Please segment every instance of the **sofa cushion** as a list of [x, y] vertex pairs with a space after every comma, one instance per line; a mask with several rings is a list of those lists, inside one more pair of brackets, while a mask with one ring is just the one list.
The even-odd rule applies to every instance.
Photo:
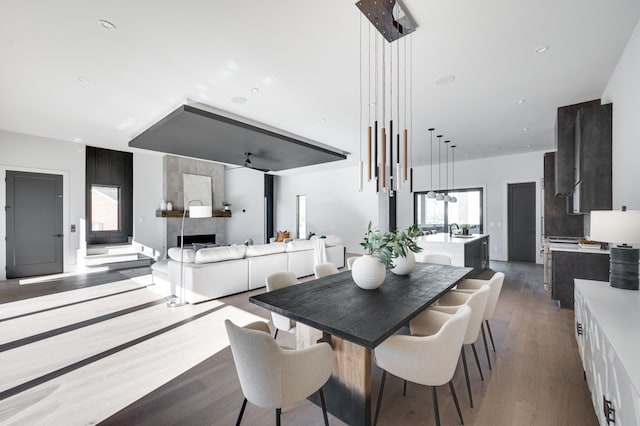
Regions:
[[205, 248], [198, 250], [195, 254], [195, 263], [197, 264], [219, 262], [228, 260], [241, 259], [245, 256], [246, 246], [242, 245], [236, 245], [232, 246], [225, 246], [209, 248]]
[[194, 250], [197, 252], [197, 251], [202, 249], [205, 248], [209, 248], [218, 247], [221, 245], [214, 243], [193, 243], [192, 245]]
[[309, 240], [294, 240], [286, 243], [286, 252], [291, 252], [307, 250], [313, 250], [315, 247], [314, 242]]
[[[193, 263], [195, 260], [195, 251], [191, 248], [184, 248], [183, 261], [185, 263]], [[168, 256], [172, 259], [180, 262], [181, 258], [181, 251], [180, 247], [173, 247], [168, 249]]]
[[285, 243], [277, 243], [265, 244], [260, 244], [247, 247], [246, 253], [246, 257], [253, 257], [285, 252]]

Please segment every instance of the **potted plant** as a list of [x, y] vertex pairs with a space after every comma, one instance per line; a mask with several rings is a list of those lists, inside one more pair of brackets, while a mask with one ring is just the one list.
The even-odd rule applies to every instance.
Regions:
[[226, 211], [230, 211], [231, 203], [227, 201], [222, 201], [223, 210]]
[[399, 230], [394, 233], [393, 245], [392, 249], [395, 266], [390, 270], [397, 275], [406, 275], [414, 269], [416, 263], [414, 253], [422, 252], [422, 248], [417, 243], [415, 238], [423, 234], [417, 225], [413, 224], [406, 230]]
[[469, 235], [469, 231], [471, 227], [471, 225], [467, 224], [462, 224], [461, 226], [462, 234], [465, 235]]
[[395, 235], [392, 233], [383, 233], [377, 229], [372, 228], [371, 222], [369, 222], [367, 230], [360, 245], [365, 249], [365, 254], [354, 262], [352, 269], [352, 276], [356, 284], [363, 289], [374, 289], [379, 287], [384, 281], [386, 274], [385, 270], [393, 268], [395, 266], [393, 262], [394, 254], [393, 248], [395, 244]]

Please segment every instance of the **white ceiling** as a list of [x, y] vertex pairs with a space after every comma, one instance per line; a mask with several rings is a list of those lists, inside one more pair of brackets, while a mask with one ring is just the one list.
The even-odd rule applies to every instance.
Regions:
[[[359, 89], [360, 13], [353, 0], [288, 0], [94, 1], [0, 0], [0, 129], [130, 151], [126, 143], [190, 98], [357, 155], [359, 151], [360, 94]], [[405, 0], [405, 5], [419, 27], [413, 35], [413, 116], [414, 164], [428, 162], [425, 149], [429, 127], [434, 127], [458, 145], [457, 158], [477, 158], [553, 148], [553, 131], [556, 107], [600, 97], [640, 16], [639, 0], [443, 1]], [[434, 81], [450, 73], [456, 76], [455, 83], [440, 87]], [[102, 18], [116, 24], [116, 31], [103, 30], [98, 23]], [[537, 55], [535, 48], [550, 44], [548, 52]], [[230, 100], [240, 95], [248, 101], [239, 105]], [[527, 100], [521, 105], [513, 103], [517, 99]]]

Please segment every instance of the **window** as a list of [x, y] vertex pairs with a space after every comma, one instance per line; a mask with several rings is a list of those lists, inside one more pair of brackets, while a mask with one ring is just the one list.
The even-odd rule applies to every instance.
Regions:
[[[440, 232], [449, 232], [449, 225], [454, 223], [458, 225], [467, 224], [471, 225], [470, 233], [483, 233], [483, 207], [482, 202], [483, 196], [483, 192], [482, 188], [473, 188], [452, 191], [448, 191], [448, 195], [457, 197], [457, 203], [452, 203], [426, 198], [426, 192], [418, 192], [414, 193], [414, 221], [421, 229], [430, 231], [434, 230]], [[447, 191], [442, 190], [434, 192], [446, 194]]]
[[301, 239], [306, 239], [307, 229], [306, 206], [306, 195], [297, 195], [297, 237]]
[[120, 231], [120, 188], [115, 186], [109, 186], [91, 185], [91, 231]]

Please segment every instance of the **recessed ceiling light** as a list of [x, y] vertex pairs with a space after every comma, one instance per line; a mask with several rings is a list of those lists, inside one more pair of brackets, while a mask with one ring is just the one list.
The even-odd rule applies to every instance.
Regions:
[[98, 22], [100, 26], [101, 27], [106, 30], [111, 31], [115, 30], [116, 28], [116, 26], [112, 23], [108, 21], [104, 20], [99, 20]]
[[89, 80], [85, 77], [80, 76], [76, 77], [77, 81], [83, 84], [85, 84], [89, 83]]
[[247, 103], [247, 99], [243, 97], [239, 96], [232, 98], [231, 101], [237, 104], [243, 104]]
[[325, 123], [326, 121], [326, 119], [324, 118], [317, 120], [321, 123]]
[[525, 127], [520, 129], [522, 130], [520, 131], [524, 132], [528, 132], [530, 129], [527, 127]]
[[76, 143], [81, 143], [85, 140], [83, 138], [77, 137], [73, 139], [73, 142]]
[[527, 144], [526, 146], [527, 148], [531, 148], [533, 146], [531, 144]]
[[259, 89], [260, 88], [254, 87], [250, 89], [250, 92], [253, 93], [257, 93], [261, 90]]
[[535, 52], [539, 54], [543, 53], [549, 50], [550, 46], [548, 45], [543, 45], [545, 46], [541, 46], [535, 49]]
[[455, 80], [455, 76], [453, 75], [446, 75], [439, 78], [435, 81], [436, 85], [438, 85], [440, 86], [452, 84]]
[[522, 104], [525, 103], [525, 100], [523, 99], [518, 99], [514, 101], [514, 103], [518, 104]]

